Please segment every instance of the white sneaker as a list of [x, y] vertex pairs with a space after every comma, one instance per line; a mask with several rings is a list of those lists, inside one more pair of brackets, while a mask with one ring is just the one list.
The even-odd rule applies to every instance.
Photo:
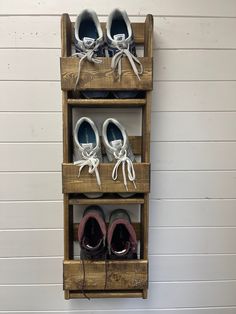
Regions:
[[[133, 71], [137, 77], [138, 80], [141, 80], [140, 76], [143, 72], [143, 67], [136, 55], [136, 51], [134, 39], [132, 28], [129, 18], [125, 10], [115, 9], [109, 14], [106, 27], [106, 39], [108, 47], [108, 52], [110, 57], [112, 57], [111, 66], [114, 73], [118, 80], [120, 80], [122, 75], [122, 58], [127, 57], [129, 61]], [[138, 91], [134, 91], [117, 91], [113, 93], [116, 98], [134, 98], [138, 95]]]
[[[78, 70], [78, 74], [75, 89], [79, 83], [79, 81], [82, 64], [86, 59], [88, 62], [97, 63], [101, 63], [101, 60], [96, 57], [105, 57], [105, 46], [103, 34], [101, 26], [96, 13], [92, 10], [85, 9], [77, 17], [75, 22], [75, 26], [74, 39], [76, 52], [73, 56], [77, 56], [80, 58]], [[82, 91], [82, 94], [87, 98], [104, 98], [108, 96], [108, 91]]]
[[[112, 179], [117, 181], [118, 175], [118, 169], [121, 164], [124, 184], [127, 192], [128, 192], [127, 177], [128, 173], [128, 180], [132, 182], [136, 189], [135, 178], [135, 171], [133, 166], [133, 162], [135, 162], [135, 157], [130, 146], [128, 136], [124, 127], [120, 123], [120, 122], [112, 118], [108, 118], [103, 124], [102, 134], [103, 142], [109, 162], [115, 162], [115, 164], [112, 173]], [[135, 193], [117, 193], [123, 197], [130, 197]]]
[[[98, 186], [101, 190], [101, 182], [99, 173], [98, 168], [99, 163], [102, 162], [101, 145], [98, 130], [95, 124], [91, 119], [86, 117], [83, 117], [78, 120], [74, 129], [73, 135], [74, 141], [74, 164], [79, 167], [78, 177], [80, 176], [82, 169], [86, 166], [88, 166], [88, 170], [89, 174], [95, 174]], [[86, 193], [85, 195], [90, 198], [96, 198], [101, 197], [104, 193]]]

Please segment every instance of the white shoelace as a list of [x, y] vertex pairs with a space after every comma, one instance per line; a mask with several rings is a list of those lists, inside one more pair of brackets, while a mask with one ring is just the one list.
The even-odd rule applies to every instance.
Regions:
[[[137, 57], [136, 57], [130, 52], [129, 47], [120, 47], [118, 44], [116, 47], [119, 51], [112, 57], [111, 66], [111, 67], [116, 75], [117, 72], [117, 75], [119, 82], [121, 77], [122, 71], [122, 57], [126, 55], [134, 72], [138, 79], [141, 80], [140, 77], [140, 76], [143, 72], [143, 67], [141, 63], [138, 59]], [[139, 70], [138, 68], [139, 66]]]
[[90, 49], [86, 49], [86, 51], [83, 51], [75, 53], [71, 56], [76, 56], [80, 58], [78, 69], [78, 73], [74, 89], [76, 90], [77, 87], [79, 82], [81, 71], [82, 62], [86, 59], [90, 62], [92, 62], [96, 64], [98, 64], [102, 62], [102, 60], [101, 60], [96, 57], [94, 57], [94, 54], [97, 49], [100, 45], [100, 43], [98, 43], [94, 48]]
[[136, 190], [135, 177], [136, 179], [136, 177], [134, 168], [133, 163], [129, 157], [127, 156], [127, 152], [125, 149], [124, 151], [120, 150], [121, 151], [117, 154], [118, 153], [114, 152], [114, 157], [115, 157], [117, 161], [113, 169], [112, 174], [112, 178], [113, 180], [117, 180], [118, 176], [118, 169], [121, 164], [122, 164], [122, 169], [124, 184], [127, 191], [128, 191], [127, 179], [126, 176], [125, 165], [127, 165], [128, 178], [133, 184]]
[[101, 182], [99, 172], [98, 170], [99, 160], [96, 156], [96, 152], [91, 151], [89, 154], [85, 149], [82, 153], [82, 157], [85, 159], [79, 160], [74, 162], [74, 165], [76, 165], [80, 166], [79, 170], [78, 177], [80, 177], [81, 172], [84, 167], [87, 166], [89, 167], [88, 171], [90, 175], [91, 174], [95, 173], [98, 186], [99, 186], [99, 189], [101, 189]]

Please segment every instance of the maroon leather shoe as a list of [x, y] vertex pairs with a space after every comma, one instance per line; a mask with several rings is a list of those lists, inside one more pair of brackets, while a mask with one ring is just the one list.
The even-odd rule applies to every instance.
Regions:
[[105, 217], [102, 209], [98, 206], [88, 206], [85, 210], [82, 218], [79, 225], [78, 232], [78, 238], [81, 249], [80, 256], [81, 259], [105, 259], [106, 255], [106, 228]]
[[110, 218], [107, 236], [108, 249], [109, 259], [137, 259], [137, 240], [135, 231], [131, 223], [130, 215], [123, 209], [118, 209], [113, 211]]

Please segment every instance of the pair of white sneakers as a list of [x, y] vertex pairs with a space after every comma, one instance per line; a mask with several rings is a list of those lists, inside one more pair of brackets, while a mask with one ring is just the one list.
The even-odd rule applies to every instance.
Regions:
[[[111, 57], [111, 67], [114, 73], [115, 78], [120, 80], [122, 73], [122, 58], [125, 57], [128, 59], [132, 69], [139, 81], [140, 80], [140, 76], [143, 72], [143, 67], [136, 55], [136, 52], [134, 38], [132, 27], [126, 11], [119, 9], [115, 9], [109, 14], [106, 25], [106, 29], [104, 34], [98, 18], [95, 11], [86, 9], [81, 12], [76, 18], [74, 32], [74, 41], [76, 53], [72, 54], [80, 59], [79, 63], [78, 72], [75, 88], [78, 87], [82, 65], [85, 60], [89, 62], [97, 64], [102, 62], [101, 58], [97, 57]], [[83, 93], [86, 98], [107, 98], [108, 92], [104, 91], [84, 91]], [[126, 92], [124, 91], [114, 91], [114, 96], [118, 98], [131, 98], [136, 96], [138, 92], [130, 91]]]
[[[118, 193], [123, 197], [128, 197], [134, 194], [132, 193], [128, 193], [127, 174], [128, 176], [128, 180], [132, 182], [136, 189], [135, 178], [136, 178], [133, 164], [135, 161], [135, 157], [132, 151], [127, 133], [123, 125], [115, 119], [109, 118], [104, 121], [102, 128], [102, 139], [108, 161], [114, 163], [113, 172], [112, 170], [111, 176], [114, 181], [118, 179], [118, 170], [121, 165], [124, 185], [127, 192], [125, 193]], [[96, 178], [99, 189], [102, 189], [102, 184], [99, 172], [99, 163], [103, 162], [101, 147], [101, 143], [98, 129], [94, 121], [87, 117], [82, 117], [77, 122], [73, 131], [74, 145], [74, 164], [79, 167], [78, 178], [80, 175], [82, 170], [86, 165], [88, 168], [88, 173], [96, 176]], [[102, 193], [87, 193], [86, 196], [92, 198], [96, 198], [102, 196]]]

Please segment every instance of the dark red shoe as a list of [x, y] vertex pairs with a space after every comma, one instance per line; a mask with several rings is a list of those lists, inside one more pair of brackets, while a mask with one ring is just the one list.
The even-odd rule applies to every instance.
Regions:
[[83, 259], [105, 259], [107, 249], [106, 248], [106, 228], [105, 217], [102, 209], [98, 206], [88, 206], [85, 210], [82, 218], [79, 225], [78, 232], [78, 238], [81, 249], [80, 258]]
[[137, 240], [135, 231], [131, 223], [130, 215], [123, 209], [118, 209], [113, 211], [110, 217], [110, 219], [107, 236], [108, 249], [109, 259], [137, 259]]

